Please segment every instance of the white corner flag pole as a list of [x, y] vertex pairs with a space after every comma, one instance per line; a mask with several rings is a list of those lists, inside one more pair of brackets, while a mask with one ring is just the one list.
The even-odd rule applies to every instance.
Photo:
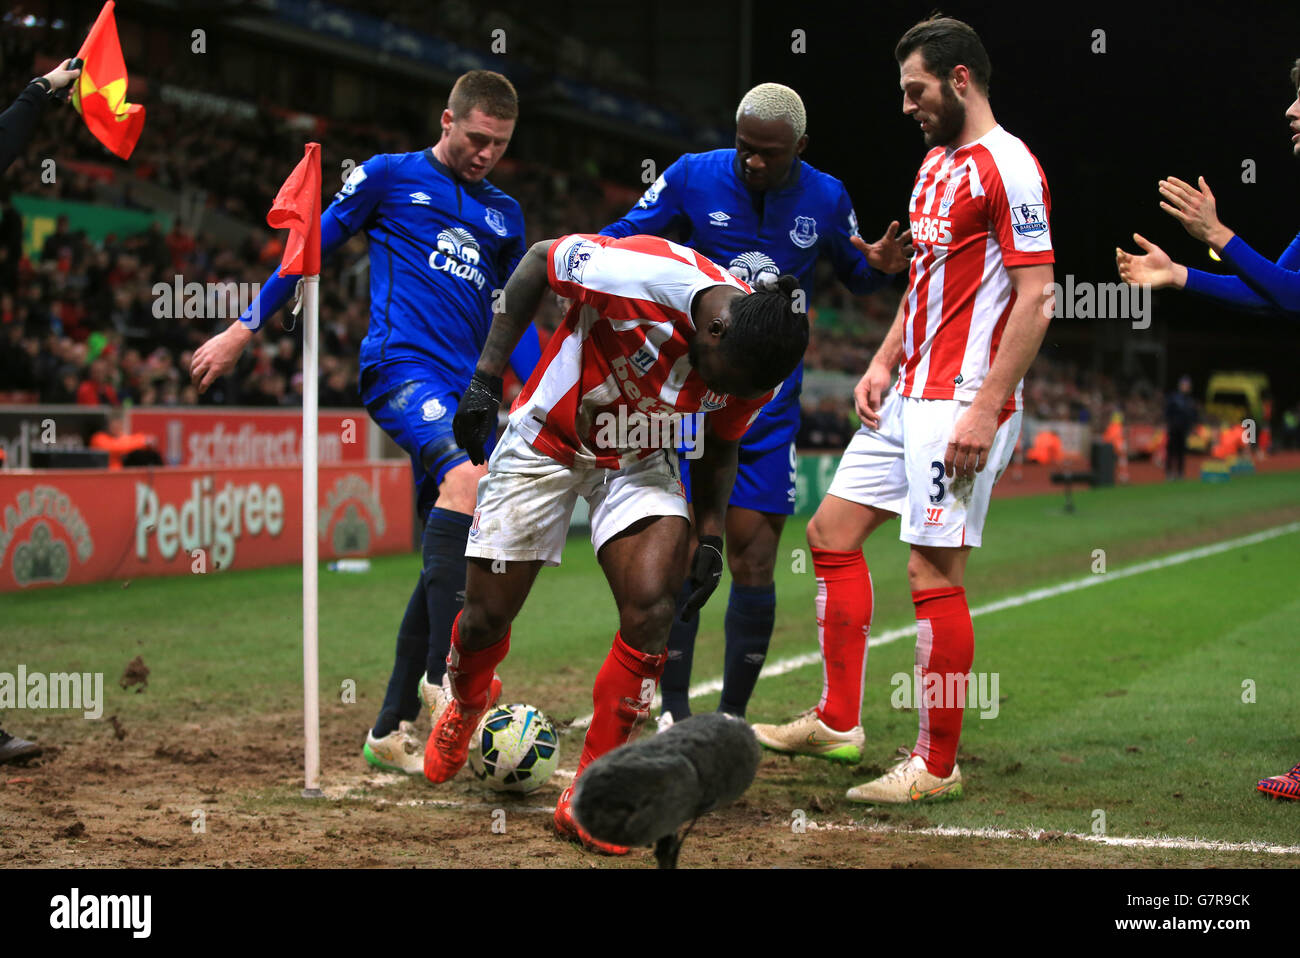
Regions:
[[303, 654], [305, 749], [305, 798], [323, 797], [319, 782], [320, 766], [318, 652], [318, 413], [318, 297], [319, 275], [304, 276], [303, 432], [302, 524], [303, 542]]

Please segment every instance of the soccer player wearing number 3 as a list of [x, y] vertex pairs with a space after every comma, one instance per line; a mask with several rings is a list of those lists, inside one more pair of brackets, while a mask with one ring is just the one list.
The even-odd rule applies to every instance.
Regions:
[[[1135, 233], [1134, 240], [1146, 253], [1138, 256], [1116, 248], [1117, 266], [1121, 279], [1127, 283], [1186, 289], [1239, 309], [1280, 312], [1300, 319], [1300, 234], [1294, 239], [1275, 264], [1259, 254], [1218, 219], [1215, 198], [1202, 176], [1196, 188], [1174, 176], [1160, 182], [1161, 208], [1178, 220], [1193, 238], [1210, 246], [1237, 275], [1211, 274], [1176, 263], [1161, 248]], [[1288, 772], [1257, 782], [1257, 791], [1279, 799], [1300, 800], [1300, 763]], [[1296, 96], [1284, 114], [1292, 134], [1293, 155], [1300, 158], [1300, 58], [1290, 70], [1290, 85]]]
[[[824, 662], [824, 688], [820, 704], [786, 725], [755, 725], [760, 743], [782, 752], [856, 762], [863, 739], [860, 717], [873, 595], [861, 547], [872, 531], [901, 514], [901, 539], [912, 546], [907, 570], [917, 619], [916, 665], [920, 730], [914, 749], [886, 775], [848, 791], [850, 801], [897, 803], [960, 796], [961, 774], [956, 759], [974, 639], [962, 578], [971, 547], [980, 545], [992, 488], [1009, 461], [1020, 429], [1021, 382], [1049, 324], [1054, 257], [1050, 237], [1050, 198], [1043, 172], [1025, 144], [996, 123], [988, 101], [989, 59], [975, 31], [961, 21], [943, 17], [922, 21], [907, 31], [896, 47], [904, 112], [919, 122], [928, 146], [909, 201], [913, 251], [907, 291], [893, 325], [853, 394], [864, 427], [854, 436], [807, 531], [818, 585], [817, 621]], [[900, 377], [891, 391], [893, 368]]]

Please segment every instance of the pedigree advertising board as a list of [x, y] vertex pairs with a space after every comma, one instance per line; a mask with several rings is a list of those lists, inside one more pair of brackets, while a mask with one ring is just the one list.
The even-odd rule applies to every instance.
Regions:
[[[78, 470], [0, 472], [0, 592], [146, 576], [206, 573], [301, 562], [302, 508], [301, 469], [285, 468], [126, 470], [113, 472]], [[412, 548], [413, 504], [407, 463], [374, 463], [320, 467], [317, 529], [321, 559], [409, 552]]]

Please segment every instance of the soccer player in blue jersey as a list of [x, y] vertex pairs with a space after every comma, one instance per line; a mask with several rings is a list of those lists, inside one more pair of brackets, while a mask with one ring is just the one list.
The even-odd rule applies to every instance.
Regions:
[[[1218, 219], [1215, 198], [1202, 176], [1196, 188], [1174, 176], [1160, 182], [1161, 208], [1178, 220], [1193, 238], [1210, 246], [1236, 275], [1229, 276], [1204, 272], [1175, 262], [1160, 248], [1135, 232], [1134, 240], [1146, 253], [1140, 256], [1116, 249], [1117, 266], [1122, 281], [1159, 288], [1170, 286], [1187, 290], [1240, 309], [1264, 312], [1279, 312], [1300, 320], [1300, 234], [1293, 240], [1276, 263], [1261, 255]], [[1279, 799], [1300, 800], [1300, 762], [1288, 772], [1257, 782], [1256, 791]], [[1284, 114], [1290, 128], [1293, 155], [1300, 158], [1300, 59], [1296, 60], [1290, 72], [1290, 87], [1297, 94]]]
[[[354, 169], [321, 218], [322, 257], [329, 257], [353, 234], [364, 230], [370, 241], [370, 324], [360, 354], [360, 396], [375, 422], [410, 455], [417, 493], [417, 507], [424, 522], [422, 570], [398, 630], [396, 660], [381, 710], [363, 749], [371, 765], [415, 775], [423, 772], [423, 747], [411, 732], [422, 698], [435, 720], [450, 699], [443, 682], [452, 623], [463, 604], [466, 575], [465, 551], [478, 482], [487, 467], [473, 465], [454, 439], [451, 425], [464, 387], [471, 378], [491, 325], [494, 290], [501, 290], [526, 251], [523, 215], [518, 203], [485, 179], [505, 152], [518, 116], [517, 96], [508, 78], [477, 69], [457, 79], [441, 117], [442, 138], [432, 147], [415, 153], [376, 155]], [[291, 297], [295, 280], [275, 273], [243, 317], [195, 351], [192, 373], [201, 392], [232, 368], [263, 319], [274, 314]], [[537, 333], [529, 329], [512, 356], [511, 367], [524, 382], [541, 354]]]
[[[642, 233], [659, 235], [688, 245], [753, 285], [762, 285], [785, 273], [795, 275], [811, 297], [817, 260], [828, 257], [840, 281], [854, 294], [870, 293], [908, 265], [910, 231], [897, 236], [898, 223], [892, 223], [879, 241], [869, 245], [861, 239], [853, 206], [842, 183], [799, 158], [808, 143], [805, 106], [794, 89], [766, 82], [747, 92], [737, 110], [736, 148], [682, 156], [668, 168], [624, 217], [600, 231], [616, 238]], [[795, 508], [796, 436], [800, 425], [801, 362], [741, 441], [738, 472], [726, 516], [726, 560], [733, 579], [725, 621], [725, 670], [719, 710], [743, 717], [771, 640], [775, 609], [774, 568], [783, 525]], [[688, 687], [699, 617], [676, 618], [668, 645], [668, 660], [662, 682], [662, 728], [690, 714]], [[701, 542], [717, 550], [720, 569], [722, 542]], [[681, 471], [689, 495], [689, 468]]]

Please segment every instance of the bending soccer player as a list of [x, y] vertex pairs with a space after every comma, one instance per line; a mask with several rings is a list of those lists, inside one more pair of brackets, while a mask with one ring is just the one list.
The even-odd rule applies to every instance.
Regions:
[[[576, 775], [599, 756], [624, 743], [648, 714], [665, 661], [664, 652], [692, 538], [696, 540], [690, 564], [688, 612], [698, 612], [721, 577], [724, 515], [737, 467], [737, 441], [800, 358], [807, 343], [809, 324], [792, 299], [798, 283], [783, 276], [776, 289], [757, 292], [701, 255], [661, 238], [573, 235], [533, 246], [506, 286], [504, 303], [455, 419], [456, 435], [476, 462], [494, 425], [505, 361], [548, 286], [573, 303], [514, 407], [480, 488], [470, 536], [465, 608], [454, 624], [448, 670], [453, 701], [436, 723], [425, 750], [426, 777], [445, 782], [463, 766], [476, 723], [491, 701], [490, 680], [510, 645], [510, 627], [543, 565], [558, 565], [572, 511], [579, 494], [590, 504], [592, 544], [619, 608], [619, 629], [593, 689], [594, 710]], [[676, 452], [681, 418], [704, 413], [695, 481], [695, 536], [691, 536]], [[597, 842], [571, 817], [572, 785], [557, 802], [554, 823], [560, 833], [606, 853], [623, 854], [628, 849]]]
[[[501, 288], [524, 254], [524, 223], [519, 204], [485, 179], [507, 149], [518, 113], [515, 89], [501, 74], [475, 70], [457, 79], [441, 117], [442, 137], [432, 148], [410, 153], [376, 155], [354, 169], [321, 219], [322, 256], [332, 255], [351, 235], [364, 230], [370, 241], [370, 324], [360, 354], [360, 395], [373, 420], [410, 456], [420, 515], [423, 521], [422, 569], [399, 626], [395, 662], [381, 710], [362, 750], [366, 760], [377, 767], [414, 774], [423, 773], [422, 743], [411, 732], [423, 700], [434, 721], [450, 697], [443, 682], [452, 622], [463, 601], [466, 544], [477, 483], [487, 469], [471, 463], [452, 435], [451, 421], [490, 328], [492, 293]], [[295, 282], [274, 273], [255, 301], [234, 324], [196, 350], [192, 370], [201, 392], [233, 367], [261, 322], [289, 301]], [[521, 381], [527, 380], [541, 351], [535, 331], [521, 336], [509, 362]]]
[[[786, 273], [796, 275], [805, 294], [811, 299], [818, 260], [827, 257], [841, 282], [854, 294], [868, 294], [909, 263], [908, 232], [896, 236], [898, 224], [892, 222], [881, 239], [869, 246], [861, 239], [852, 203], [842, 183], [799, 159], [808, 142], [804, 104], [794, 89], [767, 82], [748, 91], [737, 109], [736, 148], [682, 156], [673, 163], [624, 217], [600, 231], [605, 235], [657, 234], [686, 244], [756, 287]], [[725, 670], [718, 710], [743, 717], [768, 649], [775, 621], [774, 570], [782, 529], [795, 507], [795, 442], [800, 426], [801, 361], [740, 442], [738, 475], [726, 514], [727, 564], [733, 578], [725, 620]], [[690, 715], [689, 682], [699, 618], [674, 618], [662, 684], [661, 728]], [[689, 500], [691, 492], [689, 457], [681, 472]]]
[[[1122, 281], [1134, 284], [1185, 289], [1238, 309], [1263, 312], [1280, 312], [1300, 319], [1300, 234], [1291, 243], [1275, 263], [1262, 256], [1218, 219], [1215, 199], [1203, 176], [1196, 187], [1172, 176], [1160, 182], [1161, 208], [1178, 220], [1193, 238], [1209, 245], [1237, 275], [1231, 276], [1208, 273], [1173, 262], [1164, 250], [1135, 233], [1134, 240], [1146, 253], [1138, 256], [1116, 248], [1117, 267]], [[1300, 800], [1300, 763], [1288, 772], [1256, 782], [1256, 791], [1281, 799]], [[1300, 158], [1300, 59], [1296, 60], [1290, 71], [1290, 88], [1297, 95], [1284, 114], [1290, 128], [1293, 155]]]
[[901, 539], [911, 545], [908, 574], [917, 621], [916, 673], [921, 692], [919, 737], [909, 755], [883, 777], [848, 791], [851, 801], [896, 803], [961, 795], [961, 775], [956, 758], [975, 640], [962, 579], [970, 550], [980, 544], [993, 486], [1010, 460], [1020, 428], [1021, 382], [1047, 328], [1053, 279], [1049, 191], [1040, 167], [1025, 145], [996, 123], [988, 101], [989, 59], [977, 35], [967, 24], [948, 18], [932, 18], [909, 29], [896, 48], [905, 113], [919, 122], [928, 146], [909, 203], [914, 250], [907, 291], [890, 331], [855, 390], [856, 408], [865, 425], [853, 438], [807, 531], [818, 584], [817, 621], [825, 672], [821, 702], [789, 724], [754, 726], [759, 742], [781, 752], [853, 761], [862, 738], [860, 715], [874, 593], [861, 547], [872, 531], [901, 514]]

